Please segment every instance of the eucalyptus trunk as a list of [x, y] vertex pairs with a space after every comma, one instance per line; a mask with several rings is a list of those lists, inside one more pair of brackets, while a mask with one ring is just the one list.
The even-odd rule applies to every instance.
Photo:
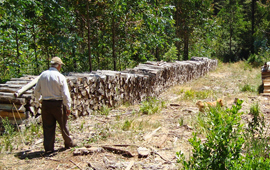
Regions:
[[184, 36], [184, 55], [183, 53], [184, 60], [188, 60], [189, 46], [189, 35], [188, 30], [186, 30]]
[[92, 70], [92, 65], [91, 52], [91, 48], [90, 41], [91, 43], [90, 32], [90, 25], [89, 10], [89, 4], [88, 0], [87, 1], [87, 20], [88, 34], [88, 51], [89, 65], [89, 69], [90, 73]]
[[251, 32], [252, 36], [251, 47], [251, 53], [254, 54], [254, 40], [255, 26], [255, 10], [256, 0], [252, 0], [252, 28]]
[[113, 14], [112, 19], [112, 44], [113, 58], [113, 62], [114, 70], [116, 71], [117, 70], [116, 67], [116, 61], [115, 46], [115, 18]]
[[17, 55], [16, 60], [18, 64], [17, 67], [17, 71], [18, 75], [20, 72], [20, 68], [19, 64], [20, 66], [19, 59], [20, 55], [19, 48], [19, 43], [18, 34], [18, 30], [17, 29], [15, 30], [16, 34], [16, 45]]

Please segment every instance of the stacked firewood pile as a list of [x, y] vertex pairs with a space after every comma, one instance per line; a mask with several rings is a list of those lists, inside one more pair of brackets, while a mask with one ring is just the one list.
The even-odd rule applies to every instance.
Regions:
[[263, 91], [263, 95], [270, 95], [270, 67], [269, 69], [270, 62], [268, 62], [263, 65], [265, 66], [262, 66], [261, 73], [262, 79]]
[[[217, 66], [217, 60], [213, 60], [206, 58], [193, 57], [190, 61], [177, 61], [172, 63], [162, 62], [147, 62], [144, 64], [140, 64], [136, 67], [132, 69], [128, 69], [124, 71], [99, 70], [89, 73], [70, 73], [66, 75], [71, 94], [73, 115], [77, 116], [90, 115], [93, 111], [101, 109], [103, 106], [112, 107], [116, 106], [125, 102], [134, 103], [139, 102], [149, 97], [157, 96], [168, 87], [178, 84], [181, 84], [193, 79], [203, 76]], [[40, 113], [40, 103], [36, 101], [33, 96], [33, 92], [34, 86], [38, 78], [37, 76], [27, 76], [17, 79], [13, 79], [0, 86], [0, 115], [2, 118], [7, 117], [10, 119], [25, 119], [29, 116], [34, 116]]]
[[[32, 82], [37, 76], [24, 76], [26, 77], [17, 78], [13, 78], [9, 81], [8, 81], [4, 84], [0, 84], [0, 116], [1, 120], [4, 118], [8, 118], [11, 123], [14, 124], [16, 123], [19, 124], [25, 119], [28, 118], [30, 108], [31, 104], [29, 103], [33, 102], [32, 96], [33, 90], [34, 89], [27, 89], [24, 93], [17, 97], [15, 97], [15, 94], [27, 84]], [[2, 121], [0, 121], [0, 132], [3, 131]]]

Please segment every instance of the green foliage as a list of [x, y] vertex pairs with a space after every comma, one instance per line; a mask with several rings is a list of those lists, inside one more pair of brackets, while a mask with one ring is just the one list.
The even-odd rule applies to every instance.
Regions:
[[2, 118], [2, 122], [5, 130], [3, 135], [4, 141], [4, 143], [3, 143], [5, 151], [8, 151], [9, 149], [10, 153], [13, 149], [13, 147], [12, 140], [13, 142], [13, 137], [16, 133], [15, 134], [15, 129], [13, 125], [10, 122], [6, 116], [5, 120], [4, 118]]
[[248, 59], [247, 61], [252, 64], [252, 65], [256, 67], [261, 66], [263, 66], [265, 62], [268, 62], [270, 58], [270, 54], [269, 50], [263, 50], [265, 51], [261, 51], [257, 54], [251, 54]]
[[241, 116], [244, 112], [239, 112], [242, 106], [243, 101], [238, 99], [236, 105], [233, 105], [231, 109], [224, 109], [219, 107], [215, 108], [211, 107], [204, 117], [200, 114], [202, 128], [205, 129], [206, 135], [206, 141], [202, 142], [198, 137], [198, 133], [194, 133], [192, 138], [189, 141], [193, 148], [193, 152], [189, 160], [187, 160], [182, 152], [177, 152], [178, 162], [182, 163], [184, 169], [250, 169], [270, 169], [270, 164], [269, 153], [270, 149], [268, 143], [268, 138], [264, 132], [265, 125], [263, 116], [259, 110], [258, 103], [254, 104], [250, 109], [250, 115], [252, 115], [252, 120], [248, 124], [248, 129], [244, 128], [241, 122]]
[[180, 127], [184, 125], [184, 120], [182, 116], [178, 121]]
[[183, 99], [188, 100], [192, 100], [196, 98], [199, 99], [205, 99], [212, 95], [214, 93], [212, 92], [214, 91], [210, 90], [197, 91], [190, 89], [192, 90], [186, 90], [184, 93]]
[[261, 136], [262, 135], [264, 131], [265, 123], [263, 114], [260, 113], [260, 111], [258, 103], [255, 103], [255, 104], [251, 106], [249, 114], [252, 116], [252, 120], [249, 122], [248, 123], [248, 129], [247, 129], [250, 134], [251, 132], [252, 138], [253, 136], [253, 139], [256, 134]]
[[161, 60], [170, 61], [188, 59], [192, 56], [215, 58], [229, 62], [245, 59], [258, 66], [269, 60], [269, 14], [270, 16], [269, 1], [258, 1], [255, 6], [256, 13], [255, 18], [256, 23], [253, 30], [251, 30], [252, 10], [252, 1], [214, 1], [209, 0], [199, 1], [182, 0], [172, 1], [149, 1], [141, 0], [135, 1], [127, 0], [105, 1], [96, 1], [87, 3], [83, 1], [65, 1], [57, 2], [53, 0], [5, 0], [0, 2], [0, 84], [14, 77], [19, 77], [26, 74], [36, 75], [49, 67], [49, 61], [54, 55], [63, 58], [64, 63], [63, 72], [84, 72], [90, 69], [123, 70], [133, 67], [148, 60]]
[[184, 95], [184, 99], [188, 100], [189, 99], [194, 99], [196, 95], [195, 92], [196, 91], [190, 90], [186, 90], [188, 91], [185, 91]]
[[150, 97], [146, 100], [141, 102], [140, 109], [140, 111], [141, 113], [151, 115], [159, 112], [162, 107], [164, 107], [164, 105], [165, 105], [163, 101], [156, 100], [158, 99], [154, 97]]
[[85, 122], [85, 121], [84, 119], [81, 123], [80, 128], [82, 130], [83, 130]]
[[110, 135], [110, 130], [107, 126], [105, 127], [102, 125], [95, 125], [98, 127], [94, 127], [98, 129], [96, 129], [96, 133], [92, 134], [92, 136], [91, 136], [87, 139], [84, 141], [83, 142], [83, 143], [92, 144], [90, 143], [95, 143], [100, 140], [106, 140]]
[[126, 120], [124, 123], [123, 127], [122, 125], [122, 130], [126, 131], [130, 129], [132, 121]]
[[173, 44], [172, 44], [169, 50], [169, 51], [164, 54], [163, 59], [165, 61], [170, 62], [174, 61], [178, 59], [177, 52], [178, 54], [178, 51], [175, 45]]
[[39, 137], [39, 136], [41, 132], [41, 126], [38, 124], [34, 124], [33, 122], [30, 126], [30, 129], [31, 135]]
[[5, 118], [6, 119], [2, 118], [2, 122], [5, 130], [4, 133], [6, 135], [13, 136], [15, 132], [15, 130], [14, 125], [11, 124], [7, 117]]
[[245, 170], [249, 169], [249, 170], [253, 169], [260, 170], [265, 170], [270, 168], [270, 159], [268, 158], [255, 156], [254, 154], [247, 154], [242, 162], [235, 162], [232, 167], [231, 169], [241, 170]]
[[103, 105], [99, 111], [100, 114], [103, 115], [108, 116], [110, 111], [111, 111], [111, 108], [107, 107], [109, 106]]
[[244, 143], [244, 138], [241, 134], [243, 131], [243, 125], [240, 123], [242, 112], [238, 112], [241, 108], [242, 101], [238, 100], [236, 105], [233, 105], [231, 109], [224, 109], [220, 107], [212, 108], [207, 113], [207, 118], [205, 124], [207, 132], [206, 135], [206, 140], [203, 144], [198, 136], [197, 138], [197, 133], [194, 133], [192, 138], [189, 141], [193, 148], [193, 152], [190, 160], [186, 161], [184, 156], [182, 152], [177, 152], [177, 156], [179, 157], [178, 161], [182, 163], [185, 169], [227, 169], [231, 167], [238, 160], [241, 155], [241, 149]]
[[269, 138], [267, 134], [267, 131], [264, 130], [265, 126], [265, 122], [263, 114], [260, 113], [260, 111], [258, 103], [256, 103], [251, 106], [249, 114], [250, 114], [252, 118], [251, 120], [247, 122], [248, 126], [245, 132], [244, 133], [245, 140], [245, 144], [243, 148], [244, 152], [246, 153], [244, 158], [245, 162], [239, 163], [233, 166], [238, 167], [238, 169], [269, 169], [270, 167], [269, 163], [270, 161], [269, 156], [270, 152], [269, 143], [268, 144]]
[[221, 7], [217, 14], [217, 28], [215, 34], [217, 36], [216, 40], [215, 45], [216, 56], [220, 57], [221, 60], [225, 62], [232, 62], [237, 61], [244, 58], [240, 55], [243, 53], [247, 54], [250, 49], [246, 43], [250, 42], [250, 38], [246, 35], [250, 33], [248, 33], [247, 27], [250, 23], [246, 21], [250, 21], [245, 19], [245, 9], [243, 5], [240, 1], [236, 0], [237, 1], [224, 1], [224, 3], [220, 3]]
[[240, 90], [243, 92], [256, 92], [256, 88], [254, 87], [249, 84], [245, 84]]

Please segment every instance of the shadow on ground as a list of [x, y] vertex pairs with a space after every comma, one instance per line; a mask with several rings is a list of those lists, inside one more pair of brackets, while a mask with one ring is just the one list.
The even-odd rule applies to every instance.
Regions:
[[52, 153], [48, 154], [43, 151], [39, 151], [31, 152], [31, 150], [27, 150], [16, 153], [14, 156], [20, 159], [32, 159], [44, 157], [51, 157], [56, 155], [60, 152], [62, 152], [66, 150], [65, 148], [61, 148], [56, 150]]

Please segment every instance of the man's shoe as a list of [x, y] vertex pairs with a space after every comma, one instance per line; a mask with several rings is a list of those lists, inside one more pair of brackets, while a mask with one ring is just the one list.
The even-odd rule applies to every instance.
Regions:
[[47, 156], [55, 152], [53, 151], [55, 150], [48, 150], [50, 151], [45, 151], [44, 154], [44, 156]]
[[54, 152], [54, 150], [48, 150], [50, 151], [45, 151], [45, 154], [50, 154]]
[[67, 145], [65, 143], [65, 149], [69, 149], [73, 147], [76, 147], [77, 146], [76, 142], [72, 142], [71, 144]]

